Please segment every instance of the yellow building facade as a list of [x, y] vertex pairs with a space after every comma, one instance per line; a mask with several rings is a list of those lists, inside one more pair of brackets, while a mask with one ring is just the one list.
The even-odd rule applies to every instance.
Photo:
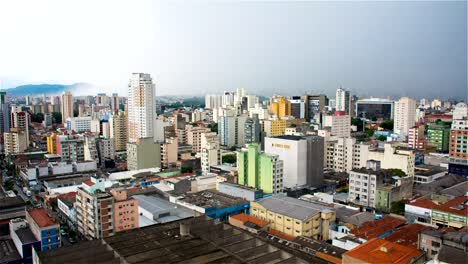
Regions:
[[58, 135], [58, 134], [54, 132], [49, 136], [47, 136], [47, 152], [50, 154], [57, 154], [56, 139], [56, 138]]
[[325, 206], [312, 203], [284, 196], [277, 197], [269, 197], [255, 202], [251, 202], [250, 214], [255, 217], [270, 223], [270, 228], [272, 229], [293, 237], [302, 236], [325, 240], [329, 239], [329, 226], [332, 221], [335, 221], [336, 216], [334, 211], [329, 209]]
[[279, 97], [276, 99], [270, 105], [270, 112], [275, 115], [279, 118], [292, 115], [291, 114], [291, 104], [289, 100], [284, 97]]

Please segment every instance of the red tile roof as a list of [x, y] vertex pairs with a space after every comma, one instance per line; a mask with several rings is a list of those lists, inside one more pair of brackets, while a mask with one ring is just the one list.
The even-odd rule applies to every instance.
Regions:
[[38, 209], [34, 209], [28, 210], [28, 212], [31, 217], [38, 226], [42, 228], [43, 227], [45, 227], [54, 225], [58, 224], [50, 217], [49, 216], [47, 212], [44, 208], [36, 208]]
[[72, 198], [76, 196], [77, 194], [77, 192], [68, 192], [70, 193], [65, 193], [57, 195], [56, 198], [59, 199], [68, 198]]
[[394, 232], [388, 236], [384, 237], [385, 240], [418, 249], [417, 248], [418, 242], [418, 233], [421, 231], [425, 230], [432, 229], [431, 227], [422, 225], [420, 224], [411, 224], [399, 228]]
[[92, 186], [96, 184], [90, 180], [86, 180], [84, 181], [83, 182], [83, 183], [89, 186]]
[[270, 229], [270, 230], [267, 232], [271, 235], [287, 240], [292, 241], [296, 239], [295, 237], [291, 236], [275, 230]]
[[244, 214], [237, 214], [230, 217], [233, 218], [242, 222], [243, 223], [250, 222], [258, 226], [263, 227], [268, 225], [269, 223], [260, 219], [256, 218], [256, 217]]
[[468, 200], [468, 196], [459, 196], [443, 204], [438, 206], [433, 209], [437, 210], [454, 214], [463, 215], [468, 215], [468, 206], [467, 202]]
[[374, 238], [366, 242], [347, 252], [343, 256], [343, 262], [352, 260], [346, 258], [349, 257], [360, 260], [364, 263], [390, 263], [399, 264], [410, 263], [411, 260], [421, 255], [421, 251], [416, 249], [395, 243], [387, 241], [383, 239]]
[[351, 230], [351, 234], [355, 235], [357, 237], [367, 239], [375, 238], [380, 235], [392, 230], [396, 229], [397, 227], [401, 226], [407, 222], [401, 219], [389, 216], [386, 216], [381, 219], [377, 220], [369, 221], [361, 225], [361, 227]]
[[409, 205], [410, 205], [423, 208], [429, 209], [433, 209], [438, 206], [438, 205], [431, 200], [429, 199], [422, 199], [409, 203]]

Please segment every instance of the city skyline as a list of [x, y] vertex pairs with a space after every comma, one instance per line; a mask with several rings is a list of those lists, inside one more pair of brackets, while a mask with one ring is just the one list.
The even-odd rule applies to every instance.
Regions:
[[[243, 86], [253, 94], [287, 94], [322, 93], [332, 95], [339, 85], [362, 97], [413, 96], [423, 93], [430, 98], [451, 98], [466, 99], [467, 78], [466, 49], [466, 1], [444, 2], [420, 1], [407, 3], [399, 2], [336, 2], [326, 3], [318, 1], [290, 3], [227, 2], [155, 3], [141, 1], [137, 5], [129, 2], [113, 3], [112, 12], [107, 11], [107, 3], [97, 3], [90, 11], [88, 3], [67, 5], [51, 1], [44, 4], [31, 3], [33, 11], [23, 10], [20, 3], [0, 3], [5, 14], [0, 17], [0, 22], [12, 26], [0, 28], [0, 33], [8, 39], [0, 44], [0, 53], [3, 62], [0, 66], [0, 86], [4, 89], [31, 83], [62, 83], [89, 82], [107, 93], [116, 92], [126, 96], [129, 73], [144, 72], [151, 74], [155, 80], [157, 95], [199, 95], [233, 90]], [[98, 19], [102, 12], [106, 12], [106, 22]], [[176, 13], [185, 19], [176, 20], [170, 15]], [[35, 39], [34, 46], [28, 45], [30, 37]], [[138, 36], [138, 41], [134, 41], [131, 36]]]

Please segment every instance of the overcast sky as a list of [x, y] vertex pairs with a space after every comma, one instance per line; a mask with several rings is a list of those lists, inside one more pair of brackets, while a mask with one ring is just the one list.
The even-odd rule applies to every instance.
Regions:
[[170, 1], [76, 1], [31, 1], [9, 0], [0, 2], [0, 88], [7, 88], [30, 83], [63, 83], [88, 82], [101, 87], [103, 91], [125, 94], [130, 72], [146, 72], [152, 75], [157, 85], [157, 95], [218, 93], [244, 86], [251, 93], [266, 95], [282, 93], [290, 95], [308, 92], [332, 94], [339, 85], [361, 96], [405, 95], [422, 97], [467, 98], [467, 1], [391, 1], [346, 1], [342, 2], [298, 1], [256, 1]]

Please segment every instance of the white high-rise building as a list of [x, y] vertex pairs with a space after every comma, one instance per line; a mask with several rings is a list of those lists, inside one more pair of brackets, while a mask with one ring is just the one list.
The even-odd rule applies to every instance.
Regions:
[[153, 137], [153, 123], [155, 112], [155, 85], [152, 80], [150, 74], [138, 73], [133, 73], [130, 79], [128, 97], [128, 138], [129, 142], [137, 142], [138, 139], [143, 138]]
[[209, 109], [213, 109], [217, 108], [222, 107], [223, 101], [223, 96], [221, 95], [215, 95], [211, 94], [213, 95], [206, 95], [205, 98], [205, 108]]
[[338, 88], [336, 92], [335, 105], [336, 103], [336, 111], [344, 111], [349, 114], [351, 109], [351, 99], [350, 92], [342, 88]]
[[70, 91], [67, 91], [63, 93], [61, 97], [61, 105], [62, 123], [65, 124], [66, 124], [66, 120], [73, 117], [73, 97]]
[[396, 101], [394, 107], [394, 132], [399, 134], [403, 136], [407, 136], [410, 128], [414, 126], [416, 122], [416, 102], [414, 99], [407, 97], [403, 97], [399, 99], [401, 100]]

